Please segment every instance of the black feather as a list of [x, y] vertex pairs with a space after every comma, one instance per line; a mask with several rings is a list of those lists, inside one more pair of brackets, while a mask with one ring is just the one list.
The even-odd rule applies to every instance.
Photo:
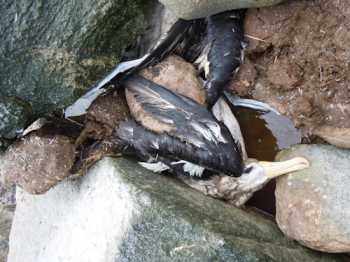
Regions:
[[244, 11], [238, 10], [221, 13], [210, 17], [209, 16], [208, 21], [207, 43], [210, 47], [208, 56], [209, 66], [209, 74], [206, 86], [208, 92], [207, 103], [210, 108], [213, 106], [221, 95], [224, 88], [230, 81], [235, 71], [241, 64], [242, 43], [244, 39], [243, 30], [243, 23]]

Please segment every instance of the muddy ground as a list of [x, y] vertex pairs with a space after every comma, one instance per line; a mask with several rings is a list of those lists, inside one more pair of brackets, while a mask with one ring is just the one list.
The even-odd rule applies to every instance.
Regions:
[[[246, 51], [246, 59], [236, 80], [230, 85], [240, 96], [249, 96], [266, 102], [272, 105], [282, 113], [291, 118], [296, 126], [302, 130], [304, 137], [316, 133], [325, 127], [350, 128], [350, 71], [349, 67], [350, 51], [350, 6], [347, 1], [309, 0], [300, 0], [296, 1], [290, 1], [282, 5], [269, 8], [255, 9], [248, 11], [245, 23], [245, 29], [246, 39], [249, 44]], [[335, 132], [332, 128], [330, 132]]]

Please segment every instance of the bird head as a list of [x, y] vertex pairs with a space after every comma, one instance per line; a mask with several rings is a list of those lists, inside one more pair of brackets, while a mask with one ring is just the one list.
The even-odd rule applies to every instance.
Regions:
[[264, 187], [271, 179], [287, 174], [305, 169], [309, 167], [309, 161], [302, 157], [297, 157], [286, 161], [273, 162], [258, 161], [254, 159], [247, 160], [246, 165], [241, 176], [234, 178], [226, 176], [221, 179], [218, 187], [221, 194], [225, 196], [226, 200], [238, 207], [243, 205], [251, 198], [254, 193]]

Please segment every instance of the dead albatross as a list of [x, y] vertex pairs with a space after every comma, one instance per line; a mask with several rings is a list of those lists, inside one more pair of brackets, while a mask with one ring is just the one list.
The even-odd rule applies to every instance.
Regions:
[[[241, 138], [239, 127], [222, 94], [224, 87], [240, 64], [242, 60], [243, 46], [242, 11], [231, 11], [200, 21], [179, 21], [170, 31], [167, 37], [154, 48], [152, 52], [138, 60], [122, 63], [108, 76], [73, 105], [66, 110], [66, 116], [82, 114], [95, 98], [107, 89], [107, 85], [112, 83], [117, 86], [125, 88], [130, 111], [134, 119], [120, 124], [114, 133], [114, 142], [123, 146], [123, 153], [136, 156], [144, 167], [156, 172], [169, 171], [178, 175], [188, 184], [212, 196], [226, 199], [237, 205], [242, 205], [251, 195], [255, 191], [263, 186], [268, 180], [279, 175], [306, 168], [309, 164], [304, 158], [298, 158], [280, 163], [268, 163], [264, 162], [248, 163], [245, 155], [244, 144]], [[179, 47], [185, 47], [178, 50], [188, 61], [197, 62], [200, 69], [204, 70], [206, 78], [205, 86], [207, 91], [206, 101], [208, 107], [213, 109], [211, 113], [207, 108], [184, 96], [179, 95], [162, 86], [134, 74], [138, 71], [150, 65], [154, 64]], [[201, 178], [206, 169], [218, 174], [214, 179], [194, 181], [191, 177]], [[202, 28], [204, 23], [207, 29], [206, 34], [202, 35], [191, 35], [192, 32]], [[201, 43], [193, 45], [199, 38]]]
[[[220, 98], [211, 112], [195, 101], [187, 97], [179, 95], [166, 88], [139, 76], [132, 76], [122, 84], [126, 89], [126, 97], [133, 120], [122, 122], [115, 131], [113, 141], [124, 148], [122, 153], [136, 156], [142, 166], [154, 172], [168, 171], [176, 175], [187, 184], [211, 196], [227, 200], [237, 206], [241, 206], [251, 197], [253, 193], [261, 188], [270, 180], [281, 175], [307, 168], [309, 164], [307, 160], [301, 157], [282, 162], [263, 162], [253, 161], [246, 156], [244, 143], [239, 126], [224, 97]], [[201, 181], [205, 170], [209, 170], [215, 175]]]

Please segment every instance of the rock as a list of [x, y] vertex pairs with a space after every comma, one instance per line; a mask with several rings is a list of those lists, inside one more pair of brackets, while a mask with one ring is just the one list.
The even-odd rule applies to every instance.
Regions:
[[[8, 253], [9, 241], [9, 236], [13, 218], [15, 206], [15, 187], [6, 188], [1, 182], [0, 185], [0, 261], [6, 261]], [[2, 159], [2, 155], [0, 153], [0, 171], [2, 168], [3, 163]]]
[[[0, 184], [0, 206], [8, 207], [15, 206], [16, 202], [15, 197], [16, 187], [14, 186], [7, 187], [1, 183]], [[3, 165], [0, 158], [0, 167], [2, 168]], [[1, 159], [1, 155], [0, 157]]]
[[285, 0], [216, 0], [218, 1], [205, 0], [158, 0], [163, 4], [172, 11], [179, 17], [185, 19], [194, 19], [204, 17], [215, 14], [230, 10], [236, 9], [257, 7], [268, 6], [280, 3]]
[[[0, 87], [0, 97], [17, 97], [32, 106], [34, 117], [38, 117], [53, 110], [63, 109], [72, 102], [86, 89], [107, 74], [110, 70], [119, 60], [123, 52], [136, 38], [146, 24], [143, 13], [147, 6], [146, 1], [140, 0], [92, 0], [60, 1], [56, 0], [48, 1], [21, 0], [17, 2], [5, 0], [0, 11]], [[0, 136], [5, 135], [2, 130], [15, 130], [19, 124], [23, 127], [23, 120], [14, 123], [10, 122], [0, 129]], [[16, 112], [24, 110], [19, 106]]]
[[170, 28], [178, 19], [175, 14], [171, 12], [168, 8], [166, 8], [161, 4], [157, 1], [151, 0], [151, 6], [146, 14], [146, 20], [149, 21], [149, 26], [147, 27], [142, 35], [141, 44], [142, 50], [143, 48], [143, 53], [148, 53], [157, 43], [164, 34], [169, 31]]
[[196, 70], [194, 66], [183, 59], [183, 58], [174, 55], [168, 57], [158, 64], [152, 67], [147, 68], [141, 72], [141, 75], [150, 80], [171, 90], [176, 93], [190, 98], [196, 101], [201, 104], [204, 104], [206, 100], [206, 93], [203, 87], [203, 84], [199, 78]]
[[23, 129], [26, 125], [29, 117], [31, 113], [31, 109], [30, 106], [23, 102], [18, 99], [7, 97], [0, 97], [0, 137], [7, 139], [11, 139], [15, 138], [19, 131]]
[[1, 161], [0, 178], [5, 185], [17, 184], [18, 185], [31, 194], [40, 194], [45, 192], [62, 180], [66, 177], [70, 175], [69, 171], [73, 164], [75, 157], [75, 148], [70, 139], [62, 135], [52, 136], [37, 136], [34, 132], [11, 146], [4, 154]]
[[[350, 51], [350, 7], [338, 1], [314, 0], [316, 1], [300, 0], [296, 1], [287, 1], [283, 4], [267, 8], [251, 9], [247, 11], [245, 19], [245, 32], [246, 40], [249, 44], [246, 50], [246, 62], [249, 66], [242, 66], [236, 80], [232, 84], [232, 89], [241, 95], [247, 96], [268, 103], [292, 120], [295, 126], [301, 129], [303, 136], [308, 136], [316, 133], [319, 127], [324, 126], [335, 128], [350, 128], [350, 94], [349, 90], [350, 82], [349, 65]], [[341, 135], [335, 139], [342, 139]]]
[[0, 261], [6, 261], [7, 255], [8, 257], [9, 242], [9, 238], [14, 212], [14, 206], [6, 206], [0, 205]]
[[271, 220], [260, 214], [233, 208], [220, 201], [206, 197], [165, 176], [150, 173], [131, 161], [120, 159], [115, 160], [107, 158], [95, 165], [86, 176], [78, 180], [63, 182], [42, 196], [32, 196], [19, 189], [17, 195], [17, 207], [10, 237], [10, 250], [7, 262], [38, 262], [45, 261], [56, 262], [60, 261], [71, 262], [82, 261], [86, 262], [137, 261], [268, 261], [342, 261], [343, 256], [333, 256], [310, 251], [286, 239]]
[[277, 180], [276, 197], [276, 216], [279, 227], [287, 236], [298, 241], [302, 244], [310, 248], [326, 252], [350, 252], [350, 210], [349, 208], [350, 196], [349, 190], [350, 186], [350, 178], [349, 174], [350, 166], [350, 151], [346, 150], [338, 149], [336, 147], [324, 145], [299, 145], [284, 151], [278, 155], [277, 160], [283, 160], [298, 156], [302, 156], [307, 158], [312, 163], [310, 168], [299, 172], [281, 177]]
[[4, 152], [8, 147], [10, 145], [11, 141], [6, 139], [1, 139], [0, 137], [0, 153]]
[[339, 147], [346, 148], [350, 149], [350, 128], [340, 128], [329, 126], [321, 126], [314, 131], [314, 134], [320, 137], [325, 140], [329, 143]]

